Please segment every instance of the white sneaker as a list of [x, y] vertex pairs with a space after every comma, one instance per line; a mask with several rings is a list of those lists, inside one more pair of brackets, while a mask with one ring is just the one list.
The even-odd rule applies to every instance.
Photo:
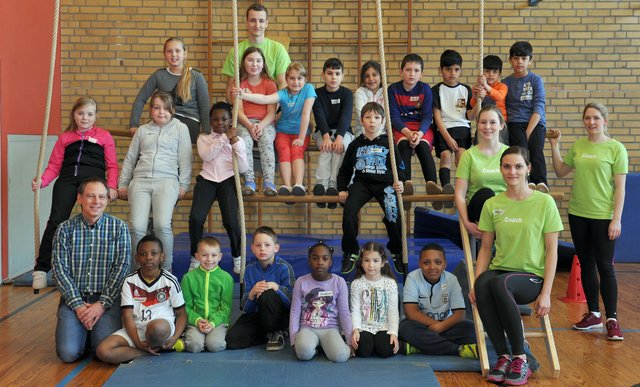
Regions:
[[241, 269], [242, 259], [241, 257], [234, 257], [233, 260], [233, 269], [234, 273], [239, 274], [241, 273]]
[[34, 290], [38, 290], [43, 289], [47, 287], [47, 273], [44, 271], [34, 271], [32, 275], [32, 286]]
[[32, 275], [33, 279], [33, 281], [31, 285], [33, 288], [33, 290], [38, 290], [43, 289], [47, 287], [47, 271], [35, 270]]
[[191, 271], [198, 268], [200, 265], [200, 263], [194, 258], [196, 257], [191, 257], [188, 271]]

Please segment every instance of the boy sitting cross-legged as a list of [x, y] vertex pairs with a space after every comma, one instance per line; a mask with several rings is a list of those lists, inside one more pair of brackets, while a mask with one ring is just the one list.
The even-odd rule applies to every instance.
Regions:
[[129, 361], [147, 354], [158, 355], [160, 351], [173, 349], [181, 350], [183, 344], [179, 338], [185, 329], [186, 319], [185, 305], [181, 288], [177, 278], [167, 271], [161, 268], [164, 258], [162, 242], [156, 237], [152, 235], [146, 235], [138, 242], [136, 260], [140, 268], [126, 277], [122, 287], [121, 302], [124, 328], [120, 329], [100, 343], [96, 351], [98, 358], [105, 362], [116, 364]]

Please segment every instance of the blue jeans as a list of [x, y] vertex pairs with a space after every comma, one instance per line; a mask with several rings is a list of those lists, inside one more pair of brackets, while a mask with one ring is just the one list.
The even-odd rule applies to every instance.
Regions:
[[[122, 327], [120, 301], [119, 297], [110, 308], [106, 310], [102, 316], [96, 323], [91, 331], [86, 330], [77, 317], [75, 311], [68, 307], [64, 301], [63, 297], [61, 297], [57, 313], [57, 323], [55, 335], [57, 356], [64, 362], [68, 363], [73, 362], [81, 358], [85, 353], [86, 341], [89, 335], [90, 335], [92, 353], [94, 354], [99, 343], [114, 332]], [[87, 297], [86, 302], [93, 303], [98, 301], [99, 297], [95, 295]]]

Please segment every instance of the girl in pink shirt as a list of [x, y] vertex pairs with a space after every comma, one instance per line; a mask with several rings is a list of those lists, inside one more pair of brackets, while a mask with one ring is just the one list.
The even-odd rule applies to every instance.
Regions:
[[238, 212], [238, 205], [233, 166], [233, 154], [237, 157], [239, 173], [245, 172], [248, 168], [245, 142], [237, 134], [237, 130], [231, 127], [231, 106], [225, 102], [218, 102], [213, 105], [210, 111], [211, 133], [200, 133], [197, 142], [197, 151], [203, 161], [202, 170], [196, 179], [189, 219], [189, 228], [191, 260], [190, 269], [197, 268], [199, 264], [194, 257], [197, 250], [198, 242], [202, 239], [204, 222], [213, 203], [217, 198], [219, 205], [224, 227], [229, 237], [234, 266], [234, 272], [240, 273], [241, 257], [240, 247], [241, 231], [237, 216]]

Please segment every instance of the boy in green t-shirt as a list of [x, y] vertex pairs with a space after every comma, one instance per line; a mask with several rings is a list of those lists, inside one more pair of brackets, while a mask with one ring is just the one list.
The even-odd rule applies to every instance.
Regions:
[[[247, 9], [246, 13], [248, 38], [239, 43], [238, 48], [238, 58], [242, 58], [244, 51], [249, 47], [257, 47], [261, 49], [264, 54], [266, 62], [265, 66], [269, 71], [269, 76], [276, 81], [279, 90], [286, 86], [285, 75], [286, 70], [291, 61], [288, 53], [285, 47], [280, 43], [265, 36], [265, 32], [269, 24], [267, 8], [263, 5], [257, 2], [250, 5]], [[235, 68], [234, 65], [234, 49], [231, 48], [226, 58], [223, 68], [223, 74], [227, 76], [227, 82], [226, 97], [229, 102], [233, 101], [233, 97], [231, 93], [234, 83]]]

